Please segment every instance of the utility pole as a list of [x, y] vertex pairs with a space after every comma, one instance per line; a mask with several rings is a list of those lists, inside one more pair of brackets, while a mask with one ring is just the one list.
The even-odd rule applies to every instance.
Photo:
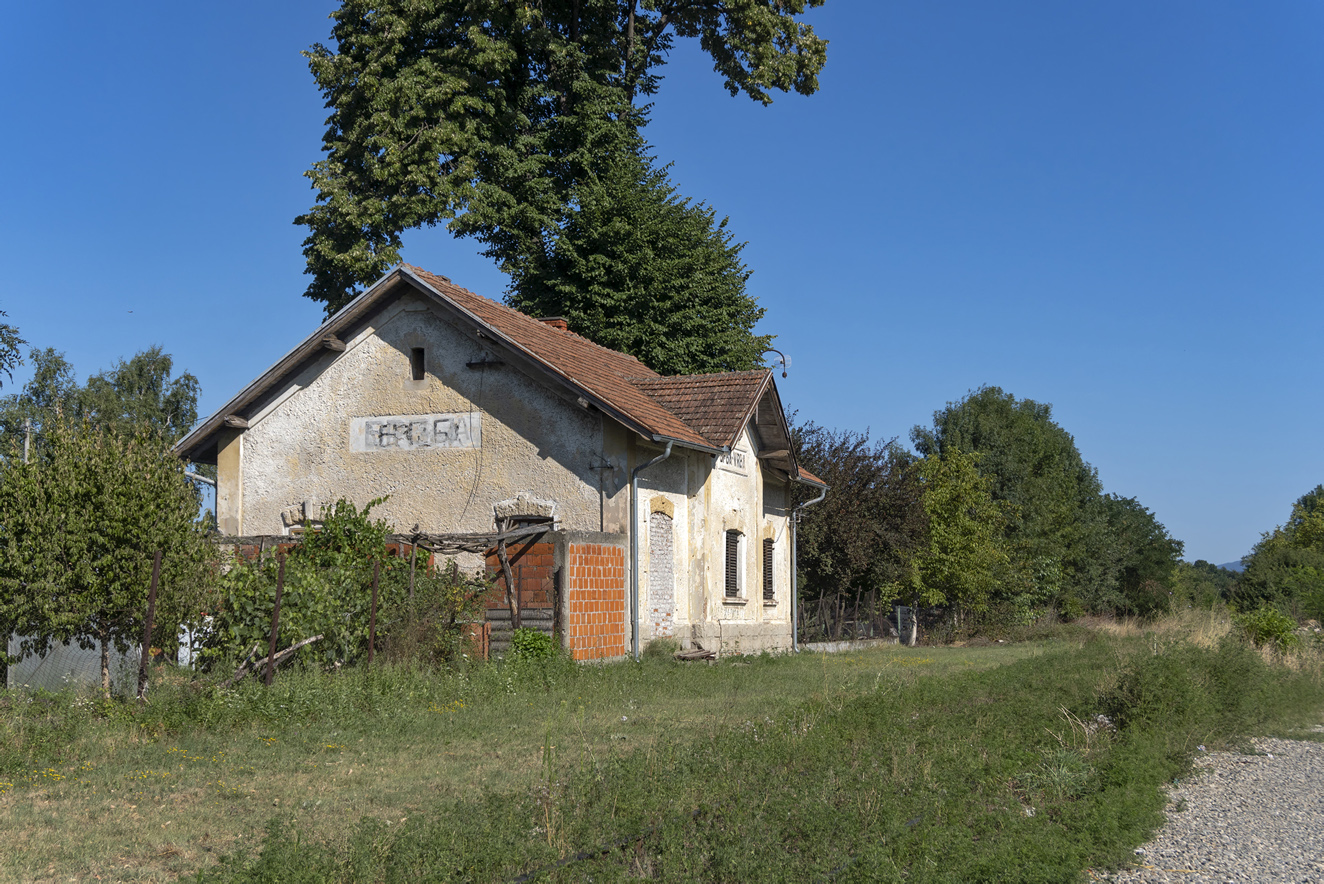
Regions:
[[29, 461], [30, 446], [32, 429], [31, 418], [24, 418], [24, 425], [25, 433], [23, 455], [23, 463], [26, 465]]

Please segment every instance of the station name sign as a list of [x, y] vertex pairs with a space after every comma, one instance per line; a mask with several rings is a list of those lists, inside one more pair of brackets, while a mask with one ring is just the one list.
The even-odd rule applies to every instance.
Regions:
[[735, 449], [717, 456], [717, 467], [722, 470], [742, 475], [748, 475], [748, 461], [749, 455], [746, 451]]
[[351, 424], [351, 450], [358, 452], [400, 451], [420, 451], [450, 449], [476, 449], [481, 447], [481, 413], [474, 412], [455, 414], [408, 415], [354, 418]]

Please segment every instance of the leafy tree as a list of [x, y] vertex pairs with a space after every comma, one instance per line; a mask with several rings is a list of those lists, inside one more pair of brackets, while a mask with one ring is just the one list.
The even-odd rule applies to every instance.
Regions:
[[1002, 547], [1002, 533], [1010, 507], [994, 500], [991, 494], [992, 480], [981, 475], [977, 467], [977, 456], [952, 447], [943, 455], [932, 454], [918, 462], [924, 490], [923, 504], [928, 520], [927, 542], [915, 555], [910, 589], [915, 600], [928, 606], [950, 606], [958, 612], [978, 613], [986, 610], [999, 588], [999, 577], [1010, 561]]
[[0, 399], [0, 438], [8, 442], [24, 438], [29, 421], [34, 435], [33, 446], [40, 446], [42, 427], [61, 413], [73, 419], [80, 415], [81, 405], [79, 397], [80, 389], [75, 378], [73, 368], [63, 354], [51, 348], [41, 350], [33, 349], [28, 353], [34, 369], [32, 376], [19, 393], [7, 395]]
[[[662, 66], [675, 37], [697, 37], [731, 92], [768, 104], [771, 90], [814, 93], [827, 46], [799, 16], [823, 0], [546, 0], [532, 5], [489, 0], [345, 0], [333, 15], [334, 49], [320, 44], [307, 53], [311, 70], [331, 112], [323, 144], [326, 156], [307, 173], [318, 193], [316, 205], [295, 221], [310, 228], [304, 251], [312, 279], [306, 294], [334, 311], [398, 261], [402, 231], [445, 223], [455, 235], [476, 237], [514, 281], [549, 279], [544, 265], [559, 251], [554, 242], [578, 211], [580, 199], [594, 199], [595, 179], [611, 180], [616, 159], [643, 153], [639, 130], [647, 118], [634, 101], [658, 90]], [[595, 242], [594, 234], [573, 238], [570, 248]], [[591, 211], [578, 217], [581, 225], [599, 216]], [[719, 253], [729, 246], [719, 235]]]
[[1272, 552], [1284, 549], [1306, 549], [1324, 552], [1324, 485], [1319, 485], [1298, 499], [1294, 504], [1289, 518], [1286, 524], [1264, 534], [1249, 558], [1253, 558], [1261, 552]]
[[102, 684], [109, 693], [109, 651], [112, 646], [123, 652], [141, 638], [154, 553], [164, 553], [156, 622], [176, 625], [196, 613], [208, 547], [195, 523], [199, 501], [195, 487], [182, 476], [181, 465], [161, 436], [142, 426], [130, 435], [100, 428], [87, 421], [60, 416], [45, 423], [41, 455], [22, 465], [14, 456], [0, 475], [0, 631], [23, 635], [23, 653], [44, 653], [54, 641], [76, 641], [82, 648], [100, 647]]
[[[12, 380], [12, 369], [22, 363], [20, 348], [27, 342], [19, 337], [17, 329], [8, 324], [0, 323], [0, 372]], [[4, 311], [0, 311], [0, 317], [7, 315]]]
[[1230, 593], [1230, 602], [1236, 610], [1247, 613], [1266, 606], [1273, 607], [1300, 619], [1308, 617], [1324, 620], [1324, 551], [1290, 546], [1279, 546], [1261, 550], [1249, 557], [1246, 569], [1237, 580]]
[[1149, 510], [1134, 499], [1110, 494], [1103, 498], [1118, 576], [1118, 588], [1127, 609], [1141, 616], [1150, 616], [1171, 611], [1176, 587], [1177, 569], [1185, 544], [1172, 538]]
[[1294, 502], [1287, 524], [1265, 533], [1250, 555], [1243, 559], [1246, 569], [1231, 592], [1231, 601], [1240, 611], [1249, 612], [1263, 605], [1271, 605], [1300, 617], [1324, 618], [1324, 485], [1319, 485]]
[[576, 204], [562, 229], [548, 242], [546, 261], [526, 262], [512, 279], [511, 305], [534, 316], [563, 315], [572, 330], [602, 345], [632, 355], [662, 374], [689, 374], [755, 368], [772, 337], [753, 334], [753, 327], [764, 311], [744, 290], [749, 271], [738, 258], [743, 245], [733, 243], [724, 219], [716, 224], [713, 209], [679, 198], [663, 170], [653, 168], [647, 158], [632, 150], [608, 158], [603, 176], [585, 181], [577, 190]]
[[[799, 462], [830, 485], [831, 491], [823, 501], [802, 511], [798, 532], [798, 577], [802, 598], [809, 601], [863, 592], [877, 592], [880, 603], [895, 598], [912, 573], [912, 556], [926, 543], [927, 525], [920, 475], [913, 456], [894, 441], [871, 440], [868, 431], [831, 430], [809, 422], [791, 428]], [[802, 502], [810, 492], [805, 488], [797, 493]]]
[[1228, 600], [1232, 589], [1238, 578], [1238, 573], [1201, 559], [1193, 563], [1178, 562], [1175, 574], [1175, 597], [1177, 601], [1194, 607], [1210, 608]]
[[21, 392], [0, 398], [0, 431], [6, 439], [20, 438], [25, 433], [25, 422], [32, 422], [34, 451], [42, 445], [43, 428], [61, 415], [70, 419], [86, 417], [99, 428], [114, 428], [119, 432], [131, 432], [134, 427], [150, 427], [170, 442], [178, 441], [197, 419], [198, 379], [188, 371], [171, 378], [174, 360], [159, 347], [151, 347], [90, 378], [84, 387], [77, 383], [73, 367], [63, 354], [52, 348], [30, 351], [30, 358], [34, 367], [33, 375]]
[[110, 369], [90, 377], [82, 394], [84, 410], [96, 424], [113, 425], [123, 428], [143, 426], [154, 428], [172, 443], [183, 437], [197, 420], [197, 398], [200, 386], [197, 378], [188, 371], [172, 378], [173, 359], [157, 345], [137, 354], [128, 361], [120, 360]]
[[911, 438], [922, 456], [945, 455], [954, 449], [979, 455], [978, 471], [992, 480], [992, 499], [1009, 504], [1006, 532], [1009, 554], [1037, 584], [1037, 591], [1057, 594], [1061, 602], [1076, 598], [1093, 608], [1107, 608], [1115, 601], [1116, 569], [1110, 556], [1107, 520], [1096, 470], [1082, 458], [1070, 434], [1053, 421], [1051, 405], [1014, 397], [995, 387], [983, 387], [934, 413], [933, 428], [916, 426]]

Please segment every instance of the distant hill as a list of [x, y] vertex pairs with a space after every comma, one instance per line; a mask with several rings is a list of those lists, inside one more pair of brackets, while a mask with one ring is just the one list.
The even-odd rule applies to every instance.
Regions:
[[1240, 561], [1235, 561], [1219, 565], [1218, 567], [1239, 573], [1244, 571], [1244, 567]]

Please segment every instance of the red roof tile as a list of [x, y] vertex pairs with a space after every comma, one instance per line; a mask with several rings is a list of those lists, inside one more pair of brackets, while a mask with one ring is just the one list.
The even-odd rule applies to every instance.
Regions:
[[[192, 458], [214, 453], [215, 435], [227, 414], [242, 412], [322, 346], [320, 340], [366, 315], [391, 294], [403, 274], [483, 325], [505, 343], [568, 384], [627, 425], [654, 436], [705, 449], [720, 449], [732, 446], [772, 382], [770, 370], [669, 377], [661, 377], [634, 357], [602, 347], [571, 331], [541, 321], [453, 284], [449, 279], [409, 265], [401, 265], [335, 315], [175, 446], [181, 456]], [[800, 478], [819, 484], [823, 482], [805, 471], [792, 467]]]
[[635, 386], [646, 393], [707, 439], [715, 447], [730, 447], [734, 445], [759, 399], [770, 373], [765, 370], [665, 377], [645, 377], [632, 379]]
[[441, 295], [503, 335], [511, 342], [562, 376], [657, 435], [705, 447], [713, 447], [706, 438], [631, 382], [630, 378], [658, 376], [636, 358], [600, 346], [570, 331], [564, 331], [455, 285], [448, 280], [409, 265], [403, 265], [411, 274]]

